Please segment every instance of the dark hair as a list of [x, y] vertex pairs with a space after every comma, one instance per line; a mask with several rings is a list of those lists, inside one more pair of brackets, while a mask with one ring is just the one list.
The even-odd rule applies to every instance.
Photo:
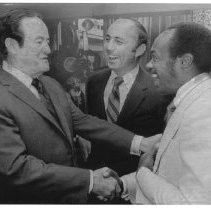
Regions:
[[184, 23], [180, 23], [173, 25], [168, 28], [168, 30], [175, 30], [174, 34], [170, 41], [169, 45], [169, 49], [170, 57], [174, 59], [183, 55], [186, 53], [189, 53], [193, 55], [193, 62], [197, 68], [200, 73], [205, 72], [207, 72], [211, 70], [211, 31], [204, 26], [201, 25], [193, 22], [188, 22]]
[[42, 16], [40, 14], [27, 9], [21, 9], [23, 8], [19, 9], [15, 9], [11, 10], [5, 15], [1, 17], [0, 32], [0, 50], [2, 58], [4, 59], [7, 57], [8, 53], [6, 48], [5, 43], [6, 38], [11, 38], [17, 41], [21, 47], [23, 44], [24, 39], [24, 35], [23, 33], [20, 29], [20, 23], [24, 18], [31, 17], [37, 17], [41, 19], [42, 19]]

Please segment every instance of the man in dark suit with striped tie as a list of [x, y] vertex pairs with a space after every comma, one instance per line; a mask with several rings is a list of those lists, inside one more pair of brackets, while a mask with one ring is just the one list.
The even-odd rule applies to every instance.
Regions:
[[[142, 59], [146, 51], [147, 43], [147, 33], [144, 27], [137, 21], [130, 19], [119, 19], [110, 25], [105, 36], [104, 45], [105, 56], [107, 61], [108, 67], [97, 72], [88, 79], [86, 91], [87, 95], [87, 103], [88, 113], [90, 114], [109, 121], [140, 135], [149, 136], [162, 132], [164, 127], [164, 115], [166, 108], [168, 102], [163, 100], [163, 98], [156, 92], [151, 78], [140, 65]], [[109, 166], [121, 175], [134, 171], [137, 167], [139, 157], [130, 154], [128, 157], [123, 157], [118, 150], [110, 149], [110, 151], [105, 151], [98, 143], [93, 143], [91, 155], [89, 156], [88, 163], [89, 167], [94, 168], [105, 166]]]

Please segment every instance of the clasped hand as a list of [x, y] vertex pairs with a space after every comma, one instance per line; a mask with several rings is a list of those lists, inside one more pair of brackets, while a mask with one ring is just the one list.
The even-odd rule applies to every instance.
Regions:
[[116, 172], [106, 167], [100, 169], [98, 169], [94, 171], [93, 178], [93, 188], [92, 193], [94, 193], [97, 197], [99, 199], [105, 201], [111, 200], [115, 198], [115, 197], [119, 197], [121, 196], [122, 188], [122, 182], [119, 178]]

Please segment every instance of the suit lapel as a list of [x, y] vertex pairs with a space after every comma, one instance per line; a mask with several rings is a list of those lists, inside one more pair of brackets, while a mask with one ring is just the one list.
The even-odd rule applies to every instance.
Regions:
[[46, 108], [34, 95], [28, 88], [17, 79], [16, 78], [5, 71], [1, 69], [0, 74], [0, 81], [3, 85], [7, 87], [9, 92], [14, 95], [18, 98], [23, 102], [29, 106], [44, 117], [46, 119], [52, 123], [55, 127], [63, 133], [60, 127], [53, 117], [51, 115]]
[[208, 83], [207, 80], [201, 83], [192, 90], [181, 102], [175, 111], [172, 115], [163, 134], [156, 157], [156, 158], [153, 170], [155, 172], [157, 172], [162, 157], [166, 150], [168, 146], [171, 142], [179, 129], [180, 124], [182, 120], [185, 110], [205, 91], [208, 87], [208, 85], [210, 89], [211, 87], [209, 86], [210, 84], [208, 79]]
[[109, 71], [106, 71], [102, 74], [100, 79], [99, 80], [98, 86], [96, 92], [97, 90], [97, 94], [95, 94], [99, 97], [95, 100], [98, 102], [99, 100], [99, 112], [97, 113], [102, 113], [102, 117], [100, 118], [107, 119], [106, 111], [105, 110], [104, 97], [104, 93], [105, 87], [107, 83], [111, 73], [111, 70], [107, 70]]
[[147, 80], [146, 75], [140, 67], [139, 70], [139, 71], [133, 84], [127, 96], [124, 104], [118, 118], [117, 122], [119, 123], [123, 121], [124, 119], [128, 119], [128, 115], [129, 116], [131, 117], [134, 112], [139, 106], [139, 105], [145, 96], [148, 89]]
[[[40, 77], [40, 81], [41, 81], [43, 85], [45, 90], [49, 96], [51, 100], [51, 102], [55, 110], [59, 120], [60, 124], [61, 125], [64, 132], [66, 133], [67, 137], [71, 137], [70, 127], [67, 122], [67, 118], [66, 118], [65, 114], [61, 108], [61, 106], [59, 102], [60, 101], [59, 98], [61, 97], [54, 88], [50, 85], [48, 85], [48, 84], [44, 77]], [[63, 99], [64, 101], [64, 98]]]
[[182, 114], [180, 110], [176, 110], [172, 115], [163, 134], [156, 157], [155, 163], [154, 166], [154, 172], [156, 172], [159, 166], [162, 156], [165, 152], [165, 151], [170, 143], [173, 139], [177, 132], [178, 131], [180, 122], [181, 122]]
[[74, 143], [73, 138], [73, 132], [72, 125], [71, 110], [70, 106], [71, 101], [68, 101], [67, 95], [65, 95], [69, 93], [62, 92], [57, 86], [57, 85], [52, 83], [52, 80], [47, 77], [42, 76], [39, 78], [44, 88], [44, 89], [50, 98], [52, 104], [54, 108], [56, 113], [62, 129], [65, 134], [64, 135], [66, 136], [71, 148], [71, 152], [72, 156], [71, 157], [72, 165], [75, 166], [78, 164], [77, 161], [77, 156], [78, 154], [76, 152]]

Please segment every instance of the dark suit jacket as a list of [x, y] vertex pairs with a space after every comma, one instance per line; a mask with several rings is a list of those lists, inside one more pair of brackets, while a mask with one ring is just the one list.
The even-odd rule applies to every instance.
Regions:
[[[104, 145], [118, 148], [122, 153], [129, 154], [130, 145], [133, 138], [133, 134], [127, 131], [117, 127], [109, 125], [108, 123], [93, 117], [85, 115], [76, 108], [58, 83], [49, 77], [41, 75], [40, 79], [46, 92], [49, 96], [60, 121], [58, 123], [46, 108], [33, 94], [33, 93], [14, 77], [1, 69], [0, 74], [0, 198], [2, 203], [56, 203], [60, 202], [83, 203], [87, 201], [90, 176], [89, 170], [74, 167], [73, 160], [74, 150], [73, 135], [73, 131], [83, 137], [100, 143], [104, 148]], [[121, 141], [123, 137], [124, 141]]]
[[[150, 76], [144, 71], [140, 68], [137, 76], [128, 94], [124, 104], [117, 120], [116, 124], [133, 132], [140, 135], [147, 137], [151, 136], [158, 133], [162, 132], [164, 128], [164, 115], [168, 101], [164, 101], [162, 97], [156, 92], [153, 82]], [[104, 150], [97, 144], [92, 144], [92, 152], [90, 157], [88, 161], [90, 167], [95, 168], [101, 167], [106, 165], [112, 168], [122, 175], [128, 173], [137, 169], [138, 158], [134, 156], [126, 157], [128, 158], [122, 157], [118, 150], [113, 149], [108, 152]], [[88, 113], [94, 116], [96, 116], [102, 119], [107, 119], [105, 110], [104, 101], [104, 93], [105, 87], [112, 71], [106, 68], [98, 72], [91, 76], [88, 80], [86, 89], [87, 95], [87, 105]]]

